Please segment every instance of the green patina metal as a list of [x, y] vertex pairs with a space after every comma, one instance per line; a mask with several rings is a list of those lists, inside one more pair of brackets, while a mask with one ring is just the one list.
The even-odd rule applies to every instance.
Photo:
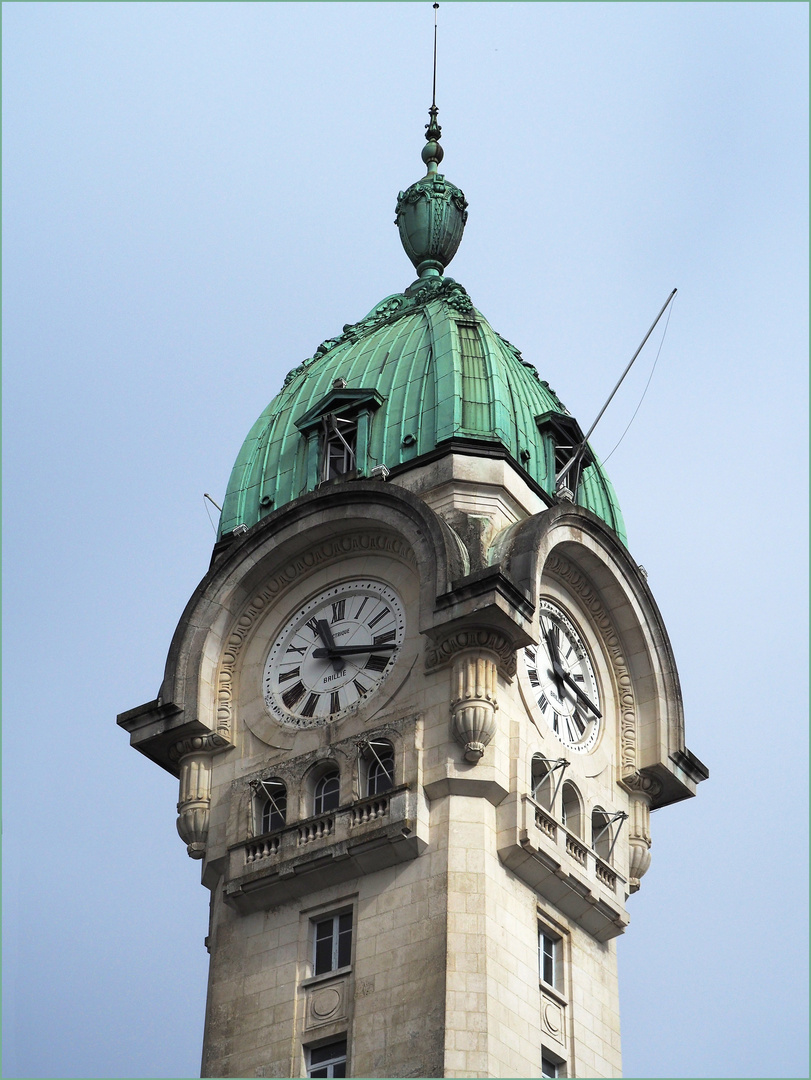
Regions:
[[[322, 481], [321, 446], [329, 417], [338, 417], [354, 429], [356, 468], [350, 475], [369, 476], [378, 465], [393, 470], [417, 464], [443, 447], [505, 454], [517, 470], [553, 497], [555, 489], [555, 445], [578, 436], [580, 430], [558, 398], [516, 348], [493, 330], [458, 283], [442, 274], [459, 247], [468, 213], [464, 194], [436, 170], [443, 157], [436, 106], [432, 104], [422, 157], [428, 174], [397, 197], [396, 220], [404, 248], [420, 276], [405, 292], [387, 297], [360, 322], [344, 326], [341, 335], [324, 341], [310, 358], [287, 374], [281, 391], [255, 423], [243, 445], [232, 472], [220, 521], [220, 539], [239, 525], [252, 526], [271, 511], [314, 489]], [[625, 543], [624, 523], [612, 485], [589, 450], [576, 493], [576, 502], [596, 512]]]
[[[317, 487], [318, 426], [320, 415], [332, 411], [358, 417], [357, 474], [367, 476], [379, 464], [391, 469], [414, 463], [453, 439], [504, 449], [517, 470], [554, 494], [554, 445], [538, 423], [547, 414], [570, 415], [555, 394], [514, 346], [501, 337], [473, 306], [464, 288], [452, 279], [431, 277], [416, 284], [412, 289], [386, 298], [357, 324], [345, 326], [341, 336], [325, 341], [312, 357], [287, 375], [282, 389], [253, 426], [234, 465], [223, 508], [220, 536], [241, 524], [252, 526], [265, 514]], [[596, 461], [583, 470], [576, 501], [594, 511], [625, 541], [624, 525], [613, 487]]]

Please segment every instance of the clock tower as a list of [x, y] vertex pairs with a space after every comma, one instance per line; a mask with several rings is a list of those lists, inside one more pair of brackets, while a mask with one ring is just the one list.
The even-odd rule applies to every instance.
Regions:
[[575, 421], [529, 359], [493, 329], [459, 283], [445, 275], [468, 218], [466, 197], [439, 170], [441, 132], [432, 106], [423, 156], [427, 174], [397, 197], [396, 222], [417, 279], [323, 344], [292, 371], [246, 437], [231, 474], [211, 564], [180, 619], [157, 698], [118, 717], [134, 747], [179, 778], [178, 830], [210, 893], [210, 968], [202, 1073], [203, 1077], [621, 1076], [616, 943], [629, 921], [625, 905], [650, 865], [650, 811], [692, 796], [708, 771], [686, 747], [677, 671], [661, 615], [629, 547], [615, 491]]

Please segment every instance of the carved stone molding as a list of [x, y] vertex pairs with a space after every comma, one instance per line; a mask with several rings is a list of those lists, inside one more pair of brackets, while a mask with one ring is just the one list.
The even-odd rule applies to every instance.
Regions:
[[227, 747], [231, 745], [228, 740], [217, 734], [212, 734], [205, 736], [196, 736], [188, 737], [179, 741], [169, 748], [168, 755], [171, 761], [177, 762], [190, 753], [210, 753]]
[[620, 643], [619, 637], [612, 622], [591, 582], [558, 552], [552, 552], [543, 568], [566, 582], [578, 596], [581, 602], [588, 611], [610, 656], [619, 692], [620, 742], [620, 761], [622, 777], [637, 772], [637, 721], [635, 701], [631, 677]]
[[348, 992], [348, 980], [346, 978], [330, 982], [328, 985], [314, 985], [306, 988], [306, 996], [305, 1028], [309, 1029], [331, 1023], [345, 1018], [347, 1014]]
[[663, 785], [656, 779], [637, 771], [623, 776], [621, 780], [622, 786], [626, 788], [630, 794], [642, 794], [647, 796], [651, 800], [657, 798], [661, 793], [663, 789]]
[[497, 666], [493, 655], [478, 650], [463, 652], [455, 658], [453, 669], [453, 685], [451, 705], [453, 735], [464, 748], [466, 760], [476, 764], [483, 755], [486, 747], [495, 733], [495, 713], [498, 707], [496, 699], [497, 675]]
[[412, 565], [416, 565], [416, 558], [410, 546], [396, 536], [378, 532], [363, 532], [331, 537], [291, 560], [264, 585], [244, 608], [234, 623], [227, 638], [217, 675], [217, 731], [224, 739], [229, 739], [233, 724], [233, 707], [234, 675], [240, 653], [257, 620], [264, 616], [280, 594], [291, 585], [317, 568], [338, 558], [355, 556], [361, 554], [381, 554], [400, 558]]
[[426, 670], [431, 670], [452, 662], [458, 653], [472, 648], [488, 650], [496, 654], [498, 670], [510, 680], [516, 673], [516, 649], [509, 639], [498, 631], [490, 629], [471, 629], [458, 631], [433, 642], [426, 651]]

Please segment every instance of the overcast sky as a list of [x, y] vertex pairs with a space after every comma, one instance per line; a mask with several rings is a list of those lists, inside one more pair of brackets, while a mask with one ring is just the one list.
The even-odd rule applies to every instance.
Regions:
[[[173, 629], [209, 561], [214, 536], [202, 492], [220, 502], [241, 441], [290, 368], [415, 276], [392, 225], [397, 192], [417, 179], [431, 89], [432, 5], [425, 3], [7, 3], [3, 4], [4, 707], [4, 1075], [10, 1077], [192, 1077], [199, 1073], [206, 981], [207, 893], [175, 830], [176, 781], [130, 747], [114, 716], [156, 696]], [[673, 286], [679, 289], [664, 342], [659, 328], [591, 440], [606, 459], [633, 417], [662, 346], [645, 400], [607, 466], [625, 514], [631, 553], [647, 568], [681, 671], [688, 745], [712, 770], [696, 799], [653, 814], [652, 867], [628, 905], [632, 923], [619, 945], [625, 1075], [632, 1077], [807, 1077], [807, 591], [808, 7], [803, 3], [443, 3], [440, 9], [438, 94], [445, 172], [471, 203], [466, 235], [450, 271], [499, 333], [517, 345], [587, 428]]]

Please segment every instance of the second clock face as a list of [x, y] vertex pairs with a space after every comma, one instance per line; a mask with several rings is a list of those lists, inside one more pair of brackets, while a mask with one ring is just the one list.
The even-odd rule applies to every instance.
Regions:
[[308, 727], [326, 723], [356, 710], [382, 683], [393, 667], [405, 637], [405, 613], [401, 600], [392, 588], [378, 581], [361, 579], [346, 582], [326, 589], [307, 602], [291, 616], [272, 644], [265, 664], [263, 687], [265, 703], [271, 715], [287, 726]]
[[539, 603], [541, 639], [538, 645], [524, 649], [524, 665], [533, 696], [544, 719], [559, 740], [571, 749], [582, 752], [592, 749], [598, 738], [602, 718], [598, 686], [589, 653], [580, 634], [566, 614], [552, 602], [541, 599]]

